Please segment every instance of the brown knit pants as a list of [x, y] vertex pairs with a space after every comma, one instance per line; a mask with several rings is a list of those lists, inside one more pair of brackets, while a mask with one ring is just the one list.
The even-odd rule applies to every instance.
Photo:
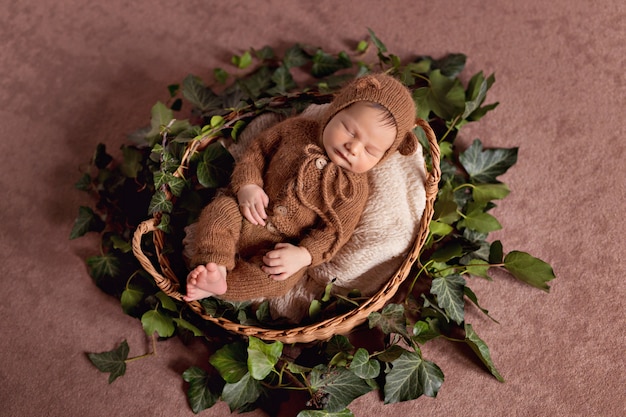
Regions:
[[265, 227], [252, 224], [243, 217], [241, 213], [235, 198], [223, 195], [217, 197], [208, 205], [203, 210], [200, 216], [196, 238], [197, 252], [192, 261], [193, 265], [204, 264], [211, 262], [225, 266], [228, 272], [227, 277], [227, 292], [219, 297], [226, 300], [239, 301], [263, 298], [279, 297], [287, 293], [298, 281], [304, 274], [305, 268], [283, 281], [277, 281], [273, 279], [261, 269], [263, 256], [274, 247], [277, 243], [285, 241], [279, 233], [270, 231]]

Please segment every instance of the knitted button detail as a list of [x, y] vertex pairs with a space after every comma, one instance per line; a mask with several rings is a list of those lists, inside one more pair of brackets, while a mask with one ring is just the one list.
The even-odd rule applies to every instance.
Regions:
[[278, 231], [274, 225], [270, 222], [268, 222], [270, 221], [266, 222], [266, 229], [270, 232], [276, 234], [278, 233]]
[[280, 215], [278, 216], [283, 216], [287, 215], [288, 212], [287, 207], [283, 206], [276, 206], [274, 210], [275, 214]]
[[327, 164], [329, 162], [325, 159], [321, 157], [319, 158], [317, 158], [315, 162], [316, 167], [320, 170], [324, 168]]

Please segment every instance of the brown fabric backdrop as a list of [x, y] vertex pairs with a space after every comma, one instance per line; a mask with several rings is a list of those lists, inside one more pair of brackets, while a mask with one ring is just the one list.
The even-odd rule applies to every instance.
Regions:
[[[370, 26], [392, 51], [402, 57], [424, 54], [440, 57], [453, 51], [468, 55], [466, 74], [495, 72], [497, 80], [487, 100], [502, 103], [482, 121], [463, 129], [465, 143], [479, 137], [486, 146], [520, 147], [519, 162], [503, 178], [513, 191], [495, 211], [505, 229], [492, 237], [502, 240], [505, 250], [524, 250], [551, 263], [558, 277], [549, 295], [500, 276], [494, 283], [470, 282], [483, 305], [500, 321], [499, 325], [473, 311], [468, 319], [491, 348], [493, 359], [508, 382], [498, 384], [468, 353], [441, 342], [426, 347], [425, 356], [439, 364], [447, 377], [438, 397], [384, 406], [375, 392], [360, 398], [350, 406], [357, 416], [624, 416], [624, 260], [626, 256], [623, 215], [625, 206], [624, 130], [625, 4], [622, 0], [497, 1], [457, 0], [435, 2], [377, 1], [170, 1], [2, 0], [0, 34], [1, 217], [0, 236], [2, 299], [0, 303], [0, 416], [191, 416], [180, 375], [190, 365], [203, 365], [207, 358], [203, 345], [185, 346], [175, 339], [159, 344], [157, 357], [130, 364], [126, 375], [112, 384], [88, 362], [84, 352], [109, 350], [127, 338], [134, 356], [150, 348], [138, 321], [122, 313], [119, 302], [98, 291], [86, 272], [83, 258], [98, 252], [96, 239], [67, 240], [80, 204], [90, 204], [87, 196], [73, 188], [81, 164], [87, 162], [99, 141], [116, 153], [126, 134], [148, 123], [150, 106], [166, 97], [166, 87], [191, 73], [208, 76], [214, 66], [228, 66], [231, 54], [270, 45], [280, 49], [302, 41], [332, 51], [353, 48]], [[220, 417], [230, 414], [225, 402], [201, 414]], [[294, 415], [286, 406], [279, 415]], [[249, 416], [267, 415], [257, 410]]]

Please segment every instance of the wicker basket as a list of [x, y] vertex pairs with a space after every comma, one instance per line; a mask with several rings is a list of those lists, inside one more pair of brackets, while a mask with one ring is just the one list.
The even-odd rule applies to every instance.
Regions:
[[[370, 313], [380, 310], [394, 295], [402, 282], [407, 278], [414, 263], [418, 261], [419, 255], [429, 232], [429, 224], [433, 214], [435, 200], [437, 196], [440, 174], [440, 150], [436, 139], [426, 122], [421, 121], [423, 126], [431, 134], [427, 134], [432, 167], [428, 173], [425, 184], [426, 204], [417, 235], [408, 254], [396, 272], [376, 294], [351, 311], [312, 324], [284, 329], [274, 329], [240, 324], [221, 317], [214, 317], [207, 314], [199, 301], [188, 302], [189, 307], [202, 318], [214, 323], [231, 332], [246, 336], [252, 336], [265, 340], [276, 340], [285, 343], [306, 343], [318, 340], [326, 340], [337, 334], [345, 334], [364, 322]], [[173, 270], [167, 257], [163, 252], [165, 234], [156, 227], [159, 219], [155, 217], [141, 223], [134, 233], [132, 246], [134, 254], [142, 266], [154, 279], [159, 288], [170, 297], [182, 301], [182, 295], [179, 290], [180, 283]], [[142, 236], [153, 232], [153, 241], [155, 245], [159, 271], [141, 248]], [[188, 160], [193, 153], [208, 144], [192, 141], [186, 151], [180, 166], [186, 166]]]

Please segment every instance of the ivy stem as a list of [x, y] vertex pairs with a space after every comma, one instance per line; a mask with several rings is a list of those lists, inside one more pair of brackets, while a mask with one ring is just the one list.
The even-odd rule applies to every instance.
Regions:
[[145, 353], [145, 354], [130, 358], [128, 358], [123, 362], [128, 363], [129, 363], [133, 361], [145, 358], [151, 356], [157, 356], [156, 345], [156, 338], [154, 334], [153, 334], [151, 338], [152, 342], [152, 351], [150, 352]]
[[444, 141], [448, 135], [454, 128], [461, 115], [457, 115], [450, 124], [450, 125], [447, 130], [438, 141], [438, 143], [440, 143]]
[[[434, 263], [435, 262], [431, 259], [422, 266], [416, 275], [411, 284], [409, 288], [409, 293], [412, 293], [414, 287], [417, 281], [417, 280], [423, 272], [425, 272], [428, 267]], [[406, 304], [408, 301], [408, 297], [405, 301]]]
[[[288, 363], [283, 361], [280, 371], [273, 369], [273, 371], [278, 375], [279, 381], [277, 387], [283, 388], [298, 389], [306, 389], [310, 391], [310, 388], [308, 387], [299, 380], [287, 369]], [[283, 375], [286, 375], [289, 380], [297, 386], [295, 387], [283, 386]]]
[[458, 186], [452, 190], [453, 193], [463, 188], [471, 188], [473, 189], [477, 187], [473, 184], [467, 183], [465, 183]]
[[126, 283], [126, 289], [129, 289], [129, 286], [131, 281], [135, 276], [141, 272], [141, 270], [137, 270], [131, 274]]
[[425, 81], [429, 84], [429, 87], [431, 84], [429, 78], [425, 76], [418, 73], [412, 73], [414, 72], [410, 73], [415, 76], [417, 78], [419, 78]]

